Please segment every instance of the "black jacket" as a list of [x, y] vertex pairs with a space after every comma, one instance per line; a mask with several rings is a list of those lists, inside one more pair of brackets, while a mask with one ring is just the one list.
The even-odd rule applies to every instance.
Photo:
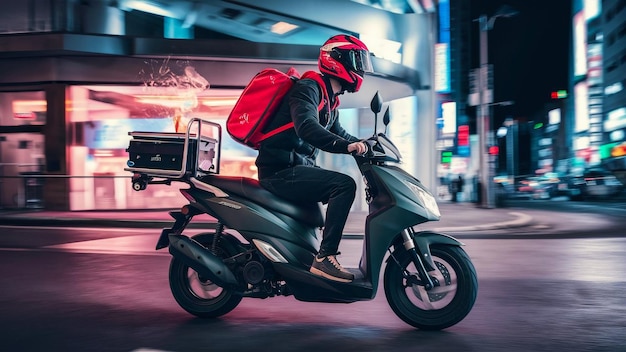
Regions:
[[[296, 82], [285, 97], [271, 123], [267, 126], [266, 131], [270, 131], [286, 124], [293, 120], [295, 127], [269, 138], [261, 143], [256, 161], [260, 179], [271, 175], [280, 170], [297, 165], [307, 165], [314, 166], [318, 148], [327, 152], [348, 154], [347, 148], [350, 143], [359, 141], [359, 139], [347, 133], [341, 126], [338, 120], [338, 111], [335, 109], [328, 113], [329, 107], [333, 105], [335, 101], [327, 102], [322, 110], [318, 112], [318, 107], [323, 98], [323, 94], [318, 83], [311, 79], [301, 79]], [[333, 101], [332, 91], [329, 80], [323, 78]]]

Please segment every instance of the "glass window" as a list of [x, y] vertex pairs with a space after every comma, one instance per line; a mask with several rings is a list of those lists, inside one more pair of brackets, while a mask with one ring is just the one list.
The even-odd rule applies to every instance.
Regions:
[[44, 91], [28, 91], [24, 92], [0, 92], [0, 126], [13, 126], [36, 125], [44, 125], [46, 121], [46, 115], [47, 105]]
[[242, 90], [208, 89], [196, 89], [192, 87], [153, 86], [73, 86], [68, 88], [67, 99], [68, 151], [70, 182], [70, 206], [72, 210], [100, 209], [121, 209], [170, 208], [183, 205], [184, 198], [180, 196], [177, 186], [149, 185], [145, 191], [137, 192], [132, 190], [129, 171], [124, 170], [128, 160], [127, 148], [133, 131], [152, 132], [185, 132], [190, 118], [199, 118], [222, 124], [222, 136], [220, 174], [256, 177], [255, 151], [233, 141], [226, 133], [224, 126], [226, 119]]
[[41, 171], [45, 165], [44, 146], [44, 139], [42, 128], [46, 121], [46, 100], [44, 91], [29, 91], [25, 92], [0, 92], [0, 208], [24, 208], [27, 204], [24, 175]]

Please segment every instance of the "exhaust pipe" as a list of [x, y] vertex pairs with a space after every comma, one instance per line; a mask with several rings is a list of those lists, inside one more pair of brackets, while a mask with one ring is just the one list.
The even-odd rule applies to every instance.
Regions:
[[182, 261], [197, 272], [202, 276], [210, 280], [217, 285], [225, 288], [238, 289], [239, 285], [235, 276], [229, 268], [225, 265], [221, 259], [216, 256], [203, 246], [196, 241], [184, 235], [170, 234], [168, 237], [170, 242], [169, 251], [172, 256]]

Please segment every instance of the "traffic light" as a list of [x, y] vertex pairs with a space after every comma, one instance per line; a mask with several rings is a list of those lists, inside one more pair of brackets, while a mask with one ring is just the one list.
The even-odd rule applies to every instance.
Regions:
[[498, 156], [499, 152], [499, 147], [496, 145], [492, 145], [494, 146], [490, 146], [488, 150], [488, 153], [493, 156]]
[[567, 98], [568, 95], [566, 90], [557, 90], [559, 91], [555, 91], [551, 92], [551, 99], [562, 99]]

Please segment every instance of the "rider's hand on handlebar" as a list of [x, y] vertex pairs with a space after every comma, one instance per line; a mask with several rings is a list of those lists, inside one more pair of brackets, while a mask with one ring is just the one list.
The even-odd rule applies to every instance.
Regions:
[[348, 152], [353, 153], [358, 155], [362, 155], [367, 152], [367, 147], [364, 142], [360, 141], [358, 142], [354, 142], [348, 145]]

